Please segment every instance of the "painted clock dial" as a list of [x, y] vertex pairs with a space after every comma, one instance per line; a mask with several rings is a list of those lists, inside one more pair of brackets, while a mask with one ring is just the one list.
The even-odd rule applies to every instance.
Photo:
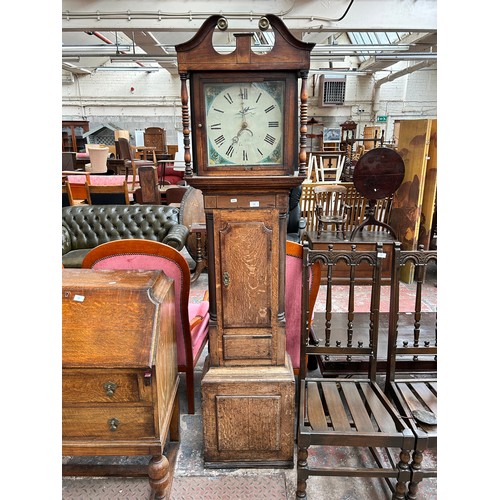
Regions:
[[208, 166], [255, 165], [275, 165], [283, 163], [283, 142], [285, 81], [248, 81], [235, 83], [206, 83], [204, 89], [207, 141]]

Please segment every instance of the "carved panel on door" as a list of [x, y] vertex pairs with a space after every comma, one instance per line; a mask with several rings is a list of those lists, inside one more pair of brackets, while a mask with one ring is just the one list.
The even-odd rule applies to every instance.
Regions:
[[221, 226], [219, 233], [221, 268], [221, 287], [224, 328], [253, 327], [271, 327], [272, 273], [272, 245], [273, 231], [271, 225], [266, 223], [266, 218], [269, 218], [269, 212], [264, 212], [262, 219], [257, 221], [243, 220], [226, 220]]

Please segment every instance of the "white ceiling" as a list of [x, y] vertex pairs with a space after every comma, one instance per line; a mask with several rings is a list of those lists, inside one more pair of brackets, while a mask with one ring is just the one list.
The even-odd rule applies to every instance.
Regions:
[[[218, 1], [216, 9], [206, 10], [211, 4], [205, 1], [153, 1], [147, 0], [130, 2], [122, 0], [62, 0], [62, 70], [89, 75], [98, 68], [140, 70], [165, 70], [176, 73], [176, 56], [174, 46], [190, 39], [209, 15], [216, 14], [222, 15], [228, 19], [228, 30], [215, 35], [214, 44], [223, 49], [234, 45], [233, 32], [253, 30], [258, 32], [258, 20], [267, 13], [278, 14], [297, 39], [317, 43], [312, 53], [312, 67], [335, 68], [372, 72], [383, 71], [401, 59], [415, 65], [425, 60], [429, 65], [437, 61], [437, 0], [347, 0], [275, 1], [266, 0]], [[370, 31], [370, 41], [360, 40], [364, 46], [356, 46], [354, 38]], [[267, 40], [259, 40], [265, 49]]]
[[[420, 61], [436, 62], [437, 55], [436, 0], [338, 0], [282, 1], [257, 0], [219, 1], [216, 9], [208, 10], [206, 1], [155, 1], [147, 0], [131, 2], [120, 0], [62, 0], [62, 70], [89, 75], [98, 68], [140, 70], [165, 70], [176, 73], [176, 56], [174, 46], [190, 39], [209, 15], [220, 14], [227, 18], [229, 26], [227, 31], [219, 33], [213, 43], [222, 48], [233, 45], [233, 31], [258, 30], [257, 23], [261, 16], [270, 13], [279, 15], [297, 39], [317, 43], [312, 53], [312, 64], [316, 60], [322, 68], [341, 68], [371, 72], [382, 71], [402, 59], [414, 64]], [[362, 33], [371, 32], [372, 43], [377, 36], [386, 43], [367, 53], [368, 47], [356, 48], [352, 32]], [[386, 31], [395, 46], [392, 50], [385, 38]], [[403, 33], [405, 38], [398, 39]]]

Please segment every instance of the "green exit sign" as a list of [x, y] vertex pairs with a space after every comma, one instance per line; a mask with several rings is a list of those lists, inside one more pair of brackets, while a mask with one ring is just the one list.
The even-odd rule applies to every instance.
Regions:
[[377, 116], [377, 122], [387, 122], [387, 116]]

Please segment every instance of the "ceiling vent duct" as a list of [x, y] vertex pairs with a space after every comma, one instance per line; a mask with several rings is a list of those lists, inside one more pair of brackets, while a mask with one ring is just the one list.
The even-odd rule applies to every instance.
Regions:
[[320, 77], [320, 83], [319, 106], [326, 107], [340, 105], [344, 104], [345, 99], [346, 79], [346, 75], [326, 75], [322, 74]]

